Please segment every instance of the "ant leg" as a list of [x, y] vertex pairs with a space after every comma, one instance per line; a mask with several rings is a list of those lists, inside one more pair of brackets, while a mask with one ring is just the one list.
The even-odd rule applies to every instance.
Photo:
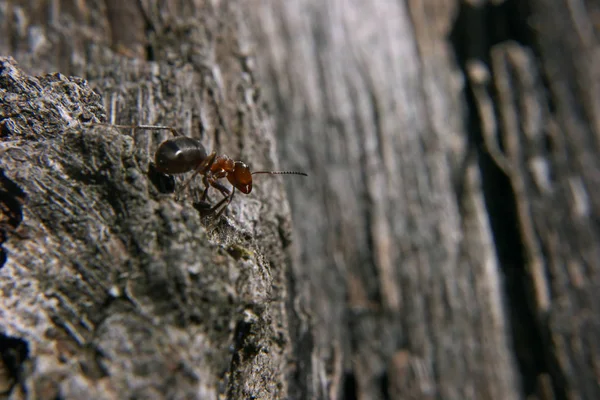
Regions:
[[177, 190], [176, 194], [177, 198], [183, 191], [199, 173], [204, 174], [210, 169], [216, 157], [216, 152], [213, 151], [210, 155], [199, 164], [194, 171], [194, 173], [183, 183], [181, 187]]
[[209, 182], [215, 189], [219, 190], [224, 197], [221, 201], [210, 210], [211, 213], [219, 210], [215, 217], [218, 217], [221, 215], [231, 202], [234, 196], [235, 192], [235, 186], [231, 191], [225, 186], [216, 180], [211, 179]]
[[205, 187], [201, 200], [201, 202], [206, 202], [206, 201], [208, 197], [208, 191], [210, 187], [208, 179], [206, 175], [205, 175], [202, 180], [203, 183]]
[[[229, 198], [229, 196], [228, 196], [226, 197], [225, 197], [214, 206], [208, 210], [207, 214], [212, 214], [218, 209], [225, 203], [226, 203]], [[219, 216], [222, 212], [222, 209], [221, 211], [215, 216]], [[227, 206], [223, 207], [224, 208]]]
[[228, 187], [224, 186], [223, 184], [219, 182], [215, 179], [210, 179], [208, 180], [210, 184], [210, 185], [219, 191], [224, 197], [228, 197], [231, 193]]
[[[229, 189], [225, 186], [217, 181], [212, 175], [208, 176], [205, 175], [203, 182], [206, 181], [210, 186], [208, 187], [205, 190], [205, 194], [211, 186], [218, 190], [219, 190], [224, 197], [215, 205], [211, 207], [209, 203], [202, 201], [198, 204], [202, 208], [201, 212], [205, 215], [213, 214], [220, 208], [225, 204], [223, 209], [227, 207], [227, 206], [231, 200], [231, 193]], [[222, 209], [216, 216], [220, 216], [223, 211]]]
[[208, 191], [210, 187], [209, 183], [208, 178], [205, 174], [202, 179], [202, 181], [205, 187], [205, 189], [202, 196], [200, 200], [197, 204], [198, 207], [203, 210], [210, 210], [211, 207], [210, 202], [208, 199]]
[[225, 210], [231, 202], [234, 196], [235, 192], [235, 188], [234, 186], [232, 191], [230, 195], [224, 198], [216, 205], [210, 210], [211, 213], [216, 211], [218, 208], [222, 206], [222, 207], [218, 212], [215, 217], [217, 218], [221, 216], [221, 215]]

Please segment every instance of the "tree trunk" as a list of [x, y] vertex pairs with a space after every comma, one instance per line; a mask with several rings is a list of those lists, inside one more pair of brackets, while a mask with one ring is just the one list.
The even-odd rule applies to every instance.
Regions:
[[[1, 53], [13, 54], [30, 74], [56, 70], [88, 78], [90, 83], [56, 74], [30, 77], [7, 58], [1, 62], [2, 115], [2, 199], [4, 243], [0, 285], [2, 289], [0, 322], [5, 376], [4, 390], [16, 398], [283, 398], [289, 393], [291, 349], [290, 330], [290, 210], [279, 178], [258, 175], [251, 195], [235, 197], [225, 217], [204, 216], [195, 208], [203, 192], [198, 178], [177, 202], [173, 194], [164, 194], [172, 183], [149, 166], [158, 144], [170, 135], [166, 131], [119, 130], [92, 124], [100, 121], [172, 125], [188, 136], [200, 138], [205, 146], [248, 162], [255, 170], [276, 169], [273, 130], [244, 57], [240, 55], [239, 12], [229, 7], [146, 8], [146, 24], [133, 21], [143, 14], [111, 9], [111, 2], [79, 2], [77, 8], [54, 10], [41, 2], [28, 10], [9, 4], [4, 28], [11, 34]], [[161, 64], [128, 58], [146, 47]], [[23, 30], [28, 38], [38, 34], [36, 47], [18, 37]], [[146, 42], [129, 41], [147, 34]], [[213, 203], [222, 196], [212, 193]]]
[[[599, 9], [580, 0], [510, 1], [227, 1], [223, 2], [147, 1], [29, 2], [27, 7], [0, 0], [0, 52], [18, 60], [2, 59], [0, 67], [0, 239], [3, 257], [0, 264], [0, 388], [9, 398], [236, 398], [427, 399], [600, 398], [600, 308], [593, 295], [600, 287], [600, 171], [595, 22]], [[167, 125], [257, 169], [305, 170], [310, 178], [286, 177], [290, 207], [277, 177], [257, 175], [251, 195], [237, 194], [224, 216], [205, 215], [199, 206], [203, 186], [199, 178], [179, 198], [172, 194], [173, 181], [152, 169], [153, 152], [169, 132], [118, 129], [94, 124], [98, 122]]]

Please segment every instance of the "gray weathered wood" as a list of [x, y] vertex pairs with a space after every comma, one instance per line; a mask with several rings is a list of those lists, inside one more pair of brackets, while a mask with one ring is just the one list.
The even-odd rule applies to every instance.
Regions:
[[598, 117], [597, 6], [581, 1], [360, 1], [249, 2], [248, 12], [257, 47], [258, 70], [275, 107], [282, 158], [299, 166], [309, 165], [316, 179], [302, 183], [305, 190], [298, 191], [296, 182], [289, 184], [296, 234], [302, 244], [299, 268], [310, 277], [317, 344], [313, 372], [324, 371], [312, 386], [320, 397], [340, 392], [360, 398], [520, 398], [527, 396], [594, 399], [600, 396], [598, 376], [600, 314], [597, 300], [599, 261], [599, 198]]
[[[501, 281], [481, 189], [481, 177], [474, 159], [466, 160], [468, 154], [461, 75], [447, 40], [457, 8], [449, 3], [429, 17], [416, 1], [409, 8], [402, 2], [329, 2], [263, 2], [253, 25], [259, 33], [261, 69], [277, 100], [283, 158], [311, 166], [315, 179], [304, 183], [305, 190], [293, 191], [292, 208], [298, 220], [297, 231], [304, 248], [301, 265], [309, 266], [317, 316], [316, 333], [318, 348], [325, 356], [316, 357], [315, 370], [334, 371], [317, 391], [320, 397], [341, 389], [353, 378], [358, 398], [438, 398], [451, 399], [482, 398], [518, 398], [518, 387], [503, 303]], [[457, 203], [457, 186], [464, 187]]]

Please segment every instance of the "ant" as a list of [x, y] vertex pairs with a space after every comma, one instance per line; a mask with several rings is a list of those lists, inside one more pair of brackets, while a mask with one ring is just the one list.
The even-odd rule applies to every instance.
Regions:
[[[208, 154], [205, 148], [199, 140], [182, 135], [174, 128], [156, 125], [139, 125], [135, 126], [123, 125], [106, 125], [121, 129], [142, 129], [167, 130], [175, 136], [164, 141], [159, 145], [155, 154], [155, 169], [159, 172], [167, 174], [182, 174], [188, 172], [194, 172], [175, 193], [177, 198], [198, 174], [202, 175], [202, 181], [205, 188], [200, 203], [203, 208], [211, 207], [207, 201], [208, 191], [211, 186], [219, 191], [224, 197], [221, 201], [207, 210], [207, 214], [211, 214], [219, 210], [215, 217], [220, 216], [231, 202], [234, 196], [236, 189], [247, 195], [252, 191], [252, 175], [261, 174], [288, 174], [308, 176], [306, 173], [293, 171], [259, 171], [251, 172], [249, 167], [241, 161], [235, 161], [226, 155], [219, 155], [214, 151]], [[219, 181], [225, 177], [233, 187], [231, 191]]]

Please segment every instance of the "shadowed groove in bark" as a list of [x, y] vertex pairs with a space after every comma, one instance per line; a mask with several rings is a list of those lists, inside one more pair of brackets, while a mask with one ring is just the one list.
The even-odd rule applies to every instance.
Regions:
[[21, 339], [12, 337], [2, 334], [0, 334], [0, 396], [5, 395], [9, 396], [13, 389], [19, 382], [21, 378], [23, 364], [29, 355], [29, 346], [27, 342]]
[[[525, 285], [520, 283], [520, 275], [525, 275], [522, 245], [519, 236], [513, 193], [508, 179], [486, 151], [481, 127], [483, 118], [478, 114], [476, 102], [471, 85], [471, 81], [467, 79], [466, 93], [469, 142], [475, 148], [482, 177], [482, 185], [497, 253], [505, 279], [504, 291], [508, 304], [513, 343], [525, 393], [530, 394], [534, 392], [535, 378], [543, 369], [541, 361], [541, 348], [539, 344], [539, 330], [534, 321], [534, 310], [522, 306], [528, 303]], [[489, 64], [489, 50], [494, 43], [501, 40], [496, 35], [500, 26], [496, 21], [487, 21], [489, 13], [488, 7], [473, 7], [461, 1], [461, 7], [451, 36], [452, 44], [460, 66], [467, 77], [467, 62], [473, 59], [485, 60]], [[470, 30], [478, 31], [474, 36]], [[523, 350], [530, 354], [524, 355]]]
[[15, 234], [23, 218], [21, 203], [25, 198], [25, 194], [20, 187], [5, 176], [4, 171], [0, 170], [0, 269], [4, 265], [7, 256], [2, 245], [10, 235]]
[[353, 373], [346, 373], [343, 380], [344, 382], [343, 392], [344, 394], [343, 398], [349, 400], [358, 400], [356, 395], [357, 391], [357, 384], [356, 379]]
[[[512, 336], [513, 346], [521, 377], [522, 387], [525, 396], [535, 395], [539, 388], [541, 377], [551, 374], [554, 393], [558, 398], [567, 398], [563, 383], [564, 378], [558, 369], [548, 342], [550, 338], [546, 323], [534, 305], [533, 282], [525, 267], [526, 261], [516, 205], [516, 198], [509, 178], [495, 160], [486, 145], [482, 128], [483, 119], [478, 110], [472, 81], [467, 78], [465, 96], [467, 100], [469, 142], [476, 152], [482, 177], [482, 187], [500, 266], [504, 276], [504, 290]], [[472, 6], [463, 1], [452, 32], [451, 39], [458, 62], [466, 77], [470, 77], [467, 65], [472, 60], [481, 61], [491, 70], [490, 56], [493, 46], [506, 41], [515, 41], [526, 47], [535, 49], [528, 21], [530, 7], [528, 3], [510, 0], [498, 5]], [[488, 79], [483, 83], [494, 96], [493, 82]], [[500, 148], [502, 141], [496, 136]], [[500, 118], [496, 109], [496, 117]]]

